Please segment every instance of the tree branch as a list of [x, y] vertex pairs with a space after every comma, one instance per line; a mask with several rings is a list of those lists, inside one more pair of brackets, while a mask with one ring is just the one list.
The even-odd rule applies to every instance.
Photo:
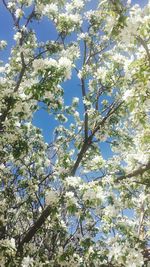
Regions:
[[81, 161], [84, 155], [88, 149], [92, 142], [92, 136], [90, 135], [84, 142], [82, 147], [77, 157], [77, 159], [73, 167], [71, 172], [71, 176], [74, 176], [78, 167], [79, 167]]
[[125, 179], [135, 177], [133, 176], [141, 175], [145, 172], [149, 170], [150, 170], [150, 160], [143, 168], [143, 166], [134, 171], [129, 173], [126, 175], [120, 176], [120, 177], [115, 180], [117, 181], [121, 181]]
[[[88, 112], [87, 105], [84, 103], [83, 102], [85, 114], [84, 122], [85, 140], [88, 138]], [[83, 78], [81, 78], [81, 82], [82, 94], [83, 99], [85, 100], [86, 95], [85, 86], [85, 82]]]
[[112, 104], [110, 109], [107, 114], [102, 120], [95, 128], [89, 137], [86, 139], [85, 140], [81, 149], [79, 153], [76, 161], [71, 172], [72, 177], [75, 173], [84, 155], [88, 149], [92, 142], [92, 140], [94, 136], [100, 128], [104, 125], [106, 120], [116, 111], [117, 111], [120, 106], [121, 106], [123, 102], [122, 102], [119, 104], [114, 108], [114, 106], [117, 104], [115, 103]]
[[150, 65], [150, 54], [149, 49], [146, 42], [139, 36], [136, 37], [137, 39], [141, 44], [144, 48], [147, 54], [149, 62], [149, 67]]
[[[124, 102], [122, 102], [118, 104], [114, 103], [112, 104], [107, 114], [99, 124], [93, 131], [87, 139], [85, 139], [82, 147], [79, 153], [72, 169], [70, 173], [71, 176], [74, 176], [76, 172], [76, 171], [80, 164], [86, 152], [89, 148], [92, 143], [92, 140], [96, 132], [104, 125], [106, 120], [115, 112], [117, 111], [122, 104]], [[44, 223], [49, 215], [51, 214], [51, 209], [53, 209], [49, 206], [47, 206], [43, 211], [41, 215], [29, 230], [25, 234], [24, 238], [19, 242], [18, 251], [19, 251], [23, 250], [23, 246], [24, 244], [29, 242], [33, 238], [36, 233]]]
[[23, 249], [24, 244], [29, 242], [33, 237], [38, 230], [44, 223], [48, 217], [51, 213], [52, 212], [52, 208], [49, 204], [44, 211], [43, 211], [41, 215], [33, 225], [25, 234], [25, 235], [21, 241], [20, 241], [18, 245], [18, 250], [16, 251], [21, 252]]

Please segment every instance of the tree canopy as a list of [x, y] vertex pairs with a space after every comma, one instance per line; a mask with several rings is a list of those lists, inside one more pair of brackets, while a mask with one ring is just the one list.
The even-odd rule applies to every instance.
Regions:
[[[150, 1], [145, 7], [123, 0], [2, 0], [1, 6], [11, 17], [14, 43], [11, 49], [9, 58], [0, 64], [0, 98], [1, 102], [0, 111], [0, 180], [0, 266], [17, 267], [68, 267], [136, 267], [149, 266], [150, 256], [149, 240], [150, 234], [150, 127], [149, 123], [150, 105], [150, 82], [149, 78], [150, 62], [149, 42], [150, 10]], [[33, 124], [34, 113], [43, 108], [51, 115], [49, 123], [53, 124], [54, 119], [58, 121], [58, 126], [53, 129], [53, 135], [50, 142], [46, 143], [40, 129]], [[43, 20], [56, 33], [51, 36], [46, 36], [47, 41], [41, 41], [38, 32]], [[5, 53], [8, 44], [5, 40], [0, 40], [0, 54]], [[66, 105], [66, 97], [69, 90], [73, 90], [70, 105]], [[71, 88], [65, 87], [69, 79]]]

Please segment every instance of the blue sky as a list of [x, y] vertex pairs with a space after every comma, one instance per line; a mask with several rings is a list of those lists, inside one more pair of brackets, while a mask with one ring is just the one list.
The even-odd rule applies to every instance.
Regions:
[[[0, 6], [0, 40], [6, 40], [8, 43], [8, 45], [5, 51], [6, 52], [0, 52], [0, 60], [7, 62], [10, 54], [10, 50], [11, 48], [14, 44], [13, 35], [14, 33], [12, 23], [12, 19], [10, 15], [6, 10], [1, 1]], [[33, 123], [38, 127], [42, 129], [43, 135], [46, 142], [50, 142], [52, 139], [52, 134], [54, 129], [58, 124], [59, 122], [54, 120], [53, 117], [48, 114], [44, 109], [41, 109], [34, 114]], [[35, 23], [33, 23], [32, 26], [35, 30], [37, 32], [37, 36], [40, 41], [55, 40], [57, 35], [55, 30], [51, 23], [46, 19], [44, 19], [39, 23], [41, 24]], [[71, 80], [68, 81], [63, 84], [65, 100], [65, 104], [70, 106], [72, 99], [73, 96], [77, 96], [81, 98], [81, 90], [79, 84], [79, 80], [73, 75]], [[101, 149], [103, 150], [105, 157], [109, 156], [110, 152], [109, 145], [103, 145], [102, 143]], [[147, 2], [147, 0], [132, 0], [132, 4], [136, 3], [142, 6], [144, 6]], [[90, 8], [92, 8], [92, 4], [90, 4]], [[93, 3], [95, 3], [95, 0], [93, 0]]]

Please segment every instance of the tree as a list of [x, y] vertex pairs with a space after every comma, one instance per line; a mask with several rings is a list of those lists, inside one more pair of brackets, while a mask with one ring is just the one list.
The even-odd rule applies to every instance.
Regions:
[[[150, 168], [149, 145], [150, 128], [149, 123], [149, 87], [150, 83], [148, 78], [150, 65], [149, 39], [148, 35], [150, 18], [150, 4], [142, 8], [138, 5], [131, 5], [130, 1], [112, 0], [93, 1], [83, 0], [33, 0], [2, 0], [3, 7], [11, 16], [15, 43], [11, 50], [11, 55], [7, 62], [3, 63], [0, 68], [1, 76], [1, 109], [0, 113], [1, 163], [0, 167], [1, 183], [0, 256], [1, 266], [43, 267], [77, 266], [82, 267], [86, 266], [137, 267], [147, 266], [150, 259], [149, 246], [150, 225], [149, 221], [150, 207], [149, 199], [150, 195], [150, 187], [149, 172]], [[54, 134], [49, 144], [45, 143], [44, 139], [40, 130], [32, 124], [32, 119], [36, 111], [44, 107], [53, 119], [59, 120], [59, 126], [54, 129]], [[54, 27], [58, 37], [49, 36], [49, 41], [41, 42], [38, 38], [37, 28], [46, 16], [49, 27]], [[65, 86], [68, 79], [77, 79], [73, 86], [81, 91], [81, 98], [75, 91], [71, 106], [65, 106]], [[102, 151], [102, 146], [106, 149], [112, 150], [109, 157]], [[1, 49], [5, 49], [7, 43], [2, 39], [0, 45]]]

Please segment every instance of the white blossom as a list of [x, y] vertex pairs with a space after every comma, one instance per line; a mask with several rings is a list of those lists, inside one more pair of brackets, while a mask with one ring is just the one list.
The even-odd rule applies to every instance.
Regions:
[[77, 105], [79, 102], [79, 98], [78, 97], [74, 97], [72, 101], [72, 105]]
[[95, 74], [97, 78], [103, 80], [101, 81], [105, 83], [105, 81], [107, 73], [107, 69], [104, 67], [99, 67], [97, 70], [96, 74]]
[[17, 41], [18, 41], [22, 38], [22, 34], [19, 32], [17, 32], [14, 36], [14, 40]]
[[4, 40], [0, 40], [0, 50], [5, 48], [7, 46], [7, 42]]
[[24, 257], [22, 262], [21, 267], [28, 267], [33, 266], [33, 259], [28, 256], [26, 257]]
[[43, 11], [42, 11], [44, 15], [53, 15], [58, 12], [58, 6], [56, 4], [52, 3], [50, 4], [46, 4], [43, 9]]
[[17, 18], [21, 18], [23, 16], [23, 12], [21, 8], [20, 10], [19, 7], [15, 12], [16, 19]]
[[78, 187], [81, 183], [82, 181], [80, 177], [74, 176], [70, 176], [65, 179], [65, 183], [69, 186]]
[[15, 8], [15, 2], [11, 1], [9, 1], [7, 5], [8, 8], [11, 9]]
[[49, 205], [56, 205], [57, 204], [59, 199], [58, 196], [57, 192], [56, 191], [51, 189], [52, 190], [49, 190], [46, 194], [46, 204]]
[[117, 206], [116, 208], [114, 205], [110, 205], [105, 208], [105, 212], [106, 216], [115, 217], [117, 216], [118, 212]]
[[15, 240], [16, 239], [12, 238], [10, 240], [10, 246], [14, 249], [16, 249]]
[[123, 98], [123, 100], [127, 101], [125, 100], [127, 100], [133, 96], [133, 93], [131, 89], [129, 90], [128, 90], [124, 93]]
[[49, 59], [44, 59], [40, 58], [42, 59], [37, 59], [33, 61], [33, 67], [35, 71], [41, 70], [41, 71], [47, 68], [53, 67], [57, 67], [57, 65], [58, 65], [56, 60], [51, 58]]
[[71, 60], [66, 57], [61, 57], [58, 62], [59, 66], [59, 67], [64, 69], [65, 78], [68, 79], [72, 78], [71, 77], [71, 74], [72, 64]]
[[144, 263], [143, 256], [141, 252], [137, 250], [133, 249], [131, 249], [130, 252], [127, 257], [126, 262], [126, 266], [129, 267], [142, 267]]

